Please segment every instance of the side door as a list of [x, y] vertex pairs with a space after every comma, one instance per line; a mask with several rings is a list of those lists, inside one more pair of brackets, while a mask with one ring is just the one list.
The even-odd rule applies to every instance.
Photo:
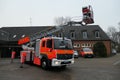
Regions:
[[46, 55], [46, 39], [42, 39], [40, 43], [40, 54], [42, 55]]
[[51, 59], [56, 58], [55, 50], [53, 48], [53, 40], [52, 39], [48, 39], [46, 42], [46, 53], [48, 57], [48, 59]]

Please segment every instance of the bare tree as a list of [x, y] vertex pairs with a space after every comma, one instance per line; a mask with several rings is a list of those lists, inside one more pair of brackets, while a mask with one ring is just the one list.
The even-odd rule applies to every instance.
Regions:
[[120, 32], [120, 23], [119, 21], [118, 26], [119, 31], [117, 32]]
[[118, 26], [116, 29], [114, 26], [108, 28], [108, 29], [107, 33], [111, 40], [113, 40], [116, 44], [115, 43], [113, 48], [116, 48], [117, 52], [120, 52], [120, 23], [119, 21]]
[[118, 24], [118, 30], [119, 30], [117, 34], [118, 40], [119, 45], [120, 43], [120, 21]]
[[54, 19], [55, 25], [64, 25], [68, 23], [70, 20], [71, 22], [71, 18], [69, 17], [57, 17]]
[[112, 26], [113, 27], [109, 27], [107, 33], [110, 38], [114, 41], [117, 42], [117, 29], [116, 28]]

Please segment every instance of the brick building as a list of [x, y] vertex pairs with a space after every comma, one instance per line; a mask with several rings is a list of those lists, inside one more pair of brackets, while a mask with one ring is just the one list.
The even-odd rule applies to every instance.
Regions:
[[[78, 51], [79, 51], [84, 47], [88, 47], [93, 48], [93, 45], [97, 42], [102, 41], [105, 45], [107, 49], [107, 53], [109, 57], [111, 53], [111, 41], [104, 31], [97, 25], [80, 26], [76, 25], [77, 26], [73, 25], [68, 25], [63, 28], [64, 36], [72, 40], [74, 49]], [[53, 26], [31, 26], [33, 27], [27, 26], [29, 27], [6, 27], [0, 28], [0, 49], [1, 57], [9, 57], [10, 55], [10, 53], [12, 49], [16, 50], [17, 54], [18, 57], [19, 55], [20, 50], [22, 50], [21, 47], [22, 46], [17, 45], [18, 38], [19, 39], [23, 37], [28, 36], [35, 33], [39, 32], [43, 30], [47, 30], [45, 29], [49, 28]], [[60, 37], [63, 35], [60, 30], [59, 32], [53, 34]]]
[[[81, 26], [73, 26], [69, 25], [71, 26], [64, 27], [64, 33], [65, 37], [70, 38], [72, 40], [74, 49], [78, 51], [78, 52], [84, 47], [88, 47], [93, 49], [94, 44], [97, 42], [101, 42], [102, 41], [106, 47], [107, 49], [107, 53], [109, 57], [111, 54], [111, 41], [104, 31], [99, 27], [101, 26], [95, 25]], [[63, 34], [59, 33], [58, 36], [60, 36]]]

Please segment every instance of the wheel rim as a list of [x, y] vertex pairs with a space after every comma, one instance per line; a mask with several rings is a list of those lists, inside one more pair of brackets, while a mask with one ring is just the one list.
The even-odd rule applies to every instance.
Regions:
[[44, 60], [42, 63], [42, 67], [45, 68], [46, 66], [46, 62]]

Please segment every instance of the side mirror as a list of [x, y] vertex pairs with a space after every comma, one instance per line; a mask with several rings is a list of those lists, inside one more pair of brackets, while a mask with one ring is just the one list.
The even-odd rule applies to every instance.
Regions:
[[53, 48], [51, 48], [50, 47], [49, 52], [52, 52]]

